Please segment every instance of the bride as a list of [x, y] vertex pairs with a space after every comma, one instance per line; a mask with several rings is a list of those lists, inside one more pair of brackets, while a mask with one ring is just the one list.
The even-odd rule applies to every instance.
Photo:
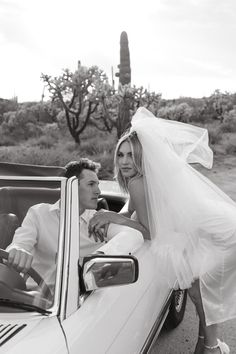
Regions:
[[208, 145], [208, 134], [206, 129], [174, 121], [157, 118], [145, 108], [141, 107], [132, 118], [130, 130], [122, 136], [117, 145], [115, 153], [115, 173], [119, 184], [123, 190], [129, 193], [129, 202], [128, 211], [123, 213], [107, 212], [98, 212], [90, 221], [90, 230], [96, 231], [110, 223], [122, 224], [135, 228], [142, 232], [144, 238], [152, 240], [153, 252], [164, 257], [168, 265], [166, 275], [170, 284], [174, 288], [187, 289], [199, 316], [199, 334], [194, 354], [229, 353], [228, 345], [217, 339], [217, 324], [236, 317], [236, 204], [215, 185], [188, 164], [193, 163], [199, 163], [208, 168], [212, 168], [213, 154]]

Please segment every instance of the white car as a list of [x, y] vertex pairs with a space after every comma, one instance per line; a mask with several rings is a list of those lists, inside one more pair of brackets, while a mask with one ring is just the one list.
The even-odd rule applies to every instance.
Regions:
[[[80, 245], [78, 182], [76, 178], [54, 177], [58, 169], [44, 169], [41, 175], [40, 168], [27, 166], [0, 164], [0, 335], [0, 352], [9, 354], [30, 353], [59, 353], [94, 354], [149, 353], [164, 323], [173, 328], [181, 322], [184, 315], [186, 300], [186, 291], [174, 291], [169, 288], [161, 262], [152, 252], [152, 242], [129, 239], [129, 235], [126, 235], [130, 249], [128, 253], [114, 255], [112, 239], [109, 246], [110, 254], [94, 254], [85, 258], [83, 267], [79, 267], [80, 255]], [[35, 280], [35, 286], [28, 285], [29, 280], [8, 266], [4, 260], [8, 255], [5, 249], [12, 239], [15, 229], [22, 221], [29, 207], [42, 202], [52, 203], [61, 198], [60, 223], [58, 235], [53, 286], [48, 286], [46, 279], [31, 268], [28, 275]], [[117, 211], [121, 209], [125, 202], [125, 196], [120, 193], [115, 182], [101, 182], [102, 196], [101, 204], [107, 203], [110, 209]], [[45, 178], [45, 174], [52, 175]]]

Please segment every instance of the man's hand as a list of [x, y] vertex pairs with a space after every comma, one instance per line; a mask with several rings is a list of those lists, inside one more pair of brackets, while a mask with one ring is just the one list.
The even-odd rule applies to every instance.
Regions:
[[9, 252], [8, 261], [8, 265], [9, 265], [16, 269], [18, 272], [27, 273], [27, 272], [30, 268], [33, 260], [33, 258], [32, 254], [22, 249], [14, 248], [12, 248]]

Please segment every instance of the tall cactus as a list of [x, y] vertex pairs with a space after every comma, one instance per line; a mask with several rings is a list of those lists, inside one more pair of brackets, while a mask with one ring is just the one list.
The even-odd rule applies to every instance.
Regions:
[[128, 42], [128, 37], [126, 32], [124, 30], [121, 34], [120, 39], [120, 64], [118, 65], [119, 71], [119, 73], [116, 73], [116, 76], [119, 77], [119, 82], [121, 85], [130, 84], [131, 82], [131, 75], [130, 58]]
[[130, 86], [131, 80], [130, 54], [129, 53], [128, 39], [127, 32], [123, 31], [120, 37], [120, 64], [118, 65], [119, 73], [116, 73], [116, 76], [119, 77], [119, 87], [118, 91], [121, 93], [122, 99], [119, 105], [119, 108], [117, 124], [117, 133], [118, 139], [124, 131], [128, 126], [130, 122], [130, 95], [126, 85]]

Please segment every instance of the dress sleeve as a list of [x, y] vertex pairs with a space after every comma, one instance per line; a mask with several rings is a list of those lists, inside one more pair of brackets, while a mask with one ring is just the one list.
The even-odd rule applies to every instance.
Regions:
[[114, 224], [110, 223], [107, 234], [108, 238], [108, 242], [98, 249], [106, 254], [113, 255], [123, 255], [132, 254], [141, 247], [144, 241], [143, 237], [140, 231], [130, 227], [122, 225]]

